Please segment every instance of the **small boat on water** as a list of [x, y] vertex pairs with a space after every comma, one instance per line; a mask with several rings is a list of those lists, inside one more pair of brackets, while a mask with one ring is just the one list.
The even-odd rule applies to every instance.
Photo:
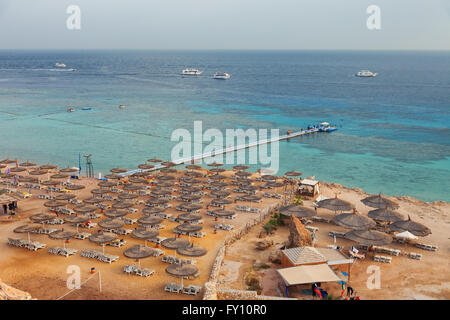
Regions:
[[56, 64], [55, 62], [55, 67], [61, 68], [65, 68], [68, 66], [66, 64], [57, 62]]
[[124, 105], [120, 105], [119, 108], [120, 109], [124, 109], [126, 107]]
[[197, 70], [199, 69], [188, 68], [183, 70], [182, 69], [181, 75], [196, 76], [198, 76], [202, 74], [204, 72], [202, 71]]
[[214, 79], [225, 80], [229, 79], [231, 78], [230, 74], [229, 74], [225, 72], [216, 72], [213, 76]]
[[83, 107], [82, 110], [92, 110], [92, 107], [86, 106], [87, 107]]
[[67, 108], [67, 112], [75, 112], [75, 108], [72, 107], [68, 107], [70, 108]]
[[328, 122], [323, 122], [319, 124], [318, 128], [320, 132], [332, 132], [338, 130], [335, 126], [331, 126]]
[[379, 74], [378, 73], [374, 73], [368, 70], [363, 70], [359, 71], [356, 75], [358, 77], [375, 77]]

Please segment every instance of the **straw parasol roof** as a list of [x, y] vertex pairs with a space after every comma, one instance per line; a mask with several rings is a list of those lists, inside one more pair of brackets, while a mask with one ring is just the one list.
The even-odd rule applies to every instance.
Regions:
[[112, 208], [117, 209], [124, 209], [129, 208], [133, 206], [133, 203], [125, 202], [116, 202], [112, 204]]
[[38, 224], [27, 224], [18, 227], [13, 230], [14, 233], [25, 233], [32, 232], [34, 231], [42, 228], [42, 226]]
[[134, 245], [133, 247], [126, 249], [123, 253], [127, 258], [136, 259], [140, 259], [149, 257], [154, 255], [155, 253], [155, 249], [148, 247], [144, 245]]
[[230, 195], [231, 193], [232, 192], [217, 190], [215, 190], [211, 192], [211, 195], [213, 195], [217, 197], [224, 198]]
[[234, 170], [238, 170], [240, 171], [244, 170], [249, 169], [249, 166], [247, 165], [239, 164], [241, 165], [237, 165], [233, 167]]
[[274, 180], [278, 179], [278, 177], [273, 175], [262, 175], [261, 178], [262, 180], [267, 182], [268, 181], [276, 181]]
[[153, 183], [155, 184], [155, 185], [159, 187], [171, 187], [175, 185], [175, 182], [173, 181], [158, 181]]
[[117, 174], [110, 174], [106, 175], [103, 177], [109, 180], [110, 179], [114, 179], [118, 180], [122, 179], [122, 176]]
[[83, 215], [72, 215], [64, 218], [65, 222], [72, 223], [76, 223], [74, 224], [80, 223], [84, 223], [90, 220], [91, 219], [87, 216]]
[[154, 158], [146, 160], [149, 162], [158, 163], [158, 162], [162, 162], [162, 160], [154, 157]]
[[213, 182], [212, 182], [208, 185], [215, 188], [224, 188], [228, 186], [228, 184], [224, 182], [220, 182], [217, 181]]
[[59, 171], [59, 172], [64, 173], [74, 173], [79, 171], [79, 169], [78, 168], [74, 168], [66, 167], [68, 168], [64, 168], [60, 170]]
[[98, 225], [103, 228], [112, 229], [117, 229], [122, 227], [123, 225], [124, 227], [124, 223], [123, 221], [118, 219], [113, 219], [109, 218], [99, 222]]
[[361, 202], [370, 207], [377, 208], [398, 209], [399, 205], [396, 203], [384, 197], [380, 194], [378, 195], [370, 196], [362, 200], [361, 201]]
[[405, 220], [404, 216], [397, 212], [389, 209], [383, 208], [379, 208], [381, 209], [377, 209], [369, 211], [368, 214], [369, 217], [375, 220], [386, 222], [395, 222]]
[[123, 187], [123, 190], [130, 191], [137, 191], [142, 189], [144, 187], [134, 184], [128, 184]]
[[353, 230], [344, 234], [344, 238], [351, 240], [363, 245], [384, 245], [388, 244], [392, 242], [392, 238], [386, 234], [381, 232], [369, 230]]
[[211, 169], [208, 171], [215, 173], [221, 173], [226, 171], [226, 169], [222, 168], [213, 168], [215, 169]]
[[163, 212], [167, 209], [166, 208], [158, 207], [147, 207], [143, 209], [142, 212], [147, 215], [151, 215]]
[[252, 202], [261, 200], [262, 198], [260, 196], [252, 195], [245, 195], [241, 197], [244, 201], [252, 201]]
[[235, 174], [236, 176], [245, 177], [251, 176], [252, 174], [251, 172], [241, 171], [237, 171]]
[[117, 237], [115, 234], [111, 233], [97, 233], [90, 236], [89, 235], [89, 240], [92, 242], [99, 244], [104, 244], [108, 242], [110, 242], [117, 239]]
[[174, 232], [187, 232], [185, 233], [196, 232], [202, 230], [202, 226], [197, 224], [196, 225], [188, 223], [183, 223], [174, 228]]
[[38, 181], [37, 178], [30, 176], [21, 176], [23, 177], [19, 177], [18, 180], [20, 182], [30, 183], [34, 183]]
[[288, 205], [290, 206], [281, 207], [280, 210], [280, 214], [287, 216], [291, 216], [291, 215], [295, 216], [299, 218], [311, 217], [316, 215], [316, 211], [310, 208], [309, 208], [302, 206], [292, 205]]
[[169, 274], [173, 276], [180, 277], [187, 277], [195, 275], [198, 271], [198, 267], [194, 265], [190, 264], [172, 264], [166, 268], [166, 272]]
[[33, 170], [29, 171], [29, 174], [32, 175], [43, 175], [47, 173], [49, 171], [45, 170], [37, 169], [35, 170]]
[[36, 163], [28, 161], [27, 161], [23, 163], [18, 164], [20, 165], [18, 166], [25, 167], [33, 167], [37, 165]]
[[180, 207], [190, 212], [190, 211], [194, 211], [199, 210], [203, 207], [200, 205], [190, 203], [188, 204], [181, 204]]
[[180, 198], [185, 201], [193, 201], [198, 200], [202, 198], [200, 195], [186, 194], [188, 195], [182, 195]]
[[350, 210], [353, 208], [352, 204], [346, 201], [337, 198], [337, 195], [335, 198], [325, 199], [318, 202], [317, 204], [319, 208], [324, 208], [335, 211], [339, 211]]
[[26, 168], [22, 167], [14, 167], [10, 169], [10, 172], [21, 172], [26, 171]]
[[1, 163], [5, 164], [9, 164], [16, 163], [16, 160], [13, 160], [8, 158], [6, 159], [5, 159], [1, 161], [0, 162]]
[[53, 200], [51, 200], [44, 203], [45, 208], [46, 207], [53, 208], [64, 206], [66, 206], [67, 203], [65, 202]]
[[366, 230], [375, 227], [376, 223], [372, 220], [371, 219], [361, 215], [354, 212], [350, 213], [346, 213], [340, 214], [336, 216], [333, 218], [333, 222], [337, 225], [350, 229], [359, 230]]
[[101, 195], [105, 194], [110, 193], [110, 190], [106, 189], [96, 188], [98, 189], [92, 189], [90, 192], [93, 194], [97, 194]]
[[215, 175], [209, 176], [209, 179], [214, 180], [222, 180], [226, 178], [226, 176], [217, 174]]
[[264, 185], [267, 187], [275, 188], [282, 187], [285, 185], [281, 182], [275, 182], [269, 181], [271, 182], [268, 182]]
[[169, 200], [165, 199], [154, 198], [150, 198], [150, 199], [146, 201], [147, 204], [159, 206], [167, 204]]
[[191, 177], [203, 177], [203, 174], [199, 172], [195, 171], [187, 171], [183, 174], [186, 176]]
[[202, 216], [198, 215], [196, 215], [188, 213], [185, 213], [178, 215], [177, 219], [181, 221], [189, 222], [190, 221], [197, 221], [202, 219]]
[[5, 164], [0, 163], [0, 168], [4, 168], [8, 166]]
[[99, 198], [95, 198], [92, 197], [90, 198], [85, 199], [84, 198], [83, 203], [92, 204], [97, 204], [105, 201], [105, 199]]
[[285, 173], [285, 176], [292, 177], [297, 177], [302, 175], [302, 173], [298, 171], [289, 171]]
[[60, 194], [55, 196], [55, 200], [64, 201], [66, 201], [76, 198], [76, 195], [72, 194]]
[[220, 167], [224, 165], [225, 164], [221, 163], [214, 162], [209, 164], [208, 165], [208, 166], [213, 167]]
[[201, 246], [197, 245], [192, 245], [185, 247], [181, 248], [177, 248], [176, 252], [181, 255], [186, 256], [197, 257], [205, 255], [207, 252], [207, 250]]
[[65, 239], [73, 237], [76, 233], [71, 231], [67, 231], [60, 230], [56, 231], [55, 231], [49, 234], [49, 237], [52, 239]]
[[215, 216], [222, 217], [226, 217], [234, 215], [236, 213], [233, 211], [231, 211], [219, 209], [218, 210], [214, 210], [213, 213]]
[[41, 223], [45, 221], [47, 221], [53, 219], [57, 217], [56, 214], [52, 213], [38, 213], [31, 216], [30, 217], [31, 220], [36, 223]]
[[74, 191], [83, 189], [86, 187], [82, 185], [78, 185], [73, 184], [65, 186], [65, 189]]
[[68, 176], [63, 174], [57, 173], [58, 174], [51, 175], [50, 178], [53, 179], [64, 179], [68, 178]]
[[159, 217], [155, 216], [145, 216], [138, 219], [137, 223], [144, 225], [149, 225], [151, 226], [159, 224], [163, 221], [163, 219]]
[[394, 222], [391, 226], [390, 224], [390, 229], [395, 232], [399, 232], [408, 231], [412, 233], [413, 235], [417, 236], [424, 237], [430, 234], [431, 234], [431, 230], [427, 227], [424, 225], [414, 221], [413, 222], [409, 216], [408, 215], [408, 220]]
[[135, 229], [131, 234], [132, 237], [137, 239], [144, 240], [148, 240], [153, 239], [160, 234], [158, 230], [142, 228], [139, 229]]
[[40, 183], [41, 184], [47, 186], [52, 186], [59, 185], [60, 183], [59, 181], [51, 180], [47, 180]]
[[188, 240], [183, 238], [179, 238], [173, 237], [174, 238], [170, 238], [164, 239], [161, 243], [162, 247], [166, 248], [167, 249], [175, 249], [185, 247], [189, 245], [190, 244]]
[[49, 163], [45, 165], [42, 165], [38, 168], [41, 170], [50, 170], [55, 169], [58, 167], [55, 165], [53, 165]]
[[124, 173], [128, 171], [127, 169], [121, 168], [114, 168], [110, 169], [110, 172], [115, 173]]
[[173, 168], [167, 167], [168, 168], [163, 168], [159, 170], [161, 174], [162, 173], [177, 173], [177, 170]]
[[220, 198], [216, 198], [212, 200], [213, 203], [221, 205], [224, 205], [232, 203], [232, 200], [228, 199]]
[[110, 218], [115, 218], [122, 217], [130, 213], [128, 212], [130, 211], [125, 210], [111, 209], [104, 211], [104, 215]]
[[190, 170], [198, 170], [202, 169], [202, 167], [198, 165], [196, 165], [190, 164], [192, 165], [187, 165], [186, 168]]
[[93, 212], [99, 208], [97, 206], [89, 205], [80, 205], [73, 208], [74, 211], [80, 213], [89, 213]]
[[130, 182], [138, 184], [146, 183], [148, 181], [144, 178], [142, 178], [135, 176], [128, 178], [129, 182]]
[[169, 161], [163, 161], [165, 162], [161, 162], [161, 165], [168, 167], [176, 166], [176, 163]]
[[103, 181], [99, 183], [98, 184], [99, 187], [110, 188], [118, 185], [116, 184], [118, 183], [111, 181]]
[[139, 196], [137, 194], [127, 193], [122, 193], [118, 195], [119, 200], [120, 199], [127, 200], [135, 199]]
[[159, 174], [158, 179], [162, 181], [175, 180], [175, 177], [170, 175], [160, 175]]
[[148, 163], [144, 164], [139, 164], [138, 167], [140, 169], [146, 170], [154, 168], [154, 165], [150, 164], [146, 164]]

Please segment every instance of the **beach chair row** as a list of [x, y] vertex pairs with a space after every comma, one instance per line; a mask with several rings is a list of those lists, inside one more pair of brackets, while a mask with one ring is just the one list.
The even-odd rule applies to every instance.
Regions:
[[37, 184], [26, 183], [22, 186], [25, 188], [30, 189], [35, 189], [39, 190], [43, 188], [41, 186]]
[[137, 219], [134, 219], [126, 217], [120, 217], [120, 221], [121, 219], [125, 224], [129, 225], [133, 225], [133, 224], [137, 223]]
[[413, 252], [410, 252], [408, 255], [408, 257], [412, 259], [421, 260], [422, 256], [421, 254]]
[[180, 284], [176, 283], [166, 283], [164, 290], [167, 292], [178, 293], [182, 292], [180, 293], [191, 295], [196, 295], [201, 291], [202, 287], [193, 285], [184, 286]]
[[31, 233], [36, 234], [45, 234], [47, 235], [52, 233], [56, 231], [58, 231], [58, 229], [52, 228], [38, 228], [40, 229], [36, 229], [31, 232]]
[[223, 230], [227, 231], [231, 231], [234, 227], [232, 225], [228, 225], [220, 223], [219, 223], [215, 225], [214, 228]]
[[190, 231], [189, 236], [198, 238], [202, 238], [206, 236], [206, 233], [204, 232], [191, 232]]
[[86, 232], [81, 232], [83, 233], [78, 233], [73, 237], [76, 239], [80, 240], [84, 240], [88, 238], [90, 238], [88, 237], [92, 235], [91, 234]]
[[113, 229], [107, 228], [103, 228], [103, 231], [106, 232], [110, 232], [121, 235], [127, 235], [132, 233], [132, 230], [130, 229], [117, 228]]
[[59, 255], [66, 257], [73, 255], [78, 252], [78, 250], [71, 248], [66, 248], [60, 247], [56, 246], [58, 247], [51, 247], [48, 249], [48, 253], [52, 254]]
[[373, 246], [374, 251], [377, 253], [382, 253], [391, 255], [395, 256], [399, 256], [401, 252], [401, 250], [389, 248], [385, 247]]
[[196, 264], [197, 261], [193, 259], [181, 258], [176, 256], [170, 255], [166, 255], [162, 257], [162, 262], [168, 263], [171, 264], [181, 264], [179, 263], [188, 264], [192, 264], [192, 265]]
[[78, 227], [90, 229], [96, 227], [97, 225], [97, 223], [93, 222], [86, 222], [88, 223], [84, 223], [72, 224], [72, 226], [78, 226]]
[[53, 219], [48, 220], [42, 222], [45, 224], [56, 225], [59, 225], [64, 224], [64, 220], [60, 218], [55, 218]]
[[414, 246], [421, 249], [429, 251], [437, 251], [438, 247], [433, 245], [423, 244], [419, 243], [415, 243]]
[[41, 194], [37, 197], [40, 199], [53, 200], [54, 200], [54, 196], [52, 196], [49, 194]]
[[113, 262], [118, 260], [119, 258], [119, 256], [112, 255], [106, 254], [102, 254], [104, 253], [94, 250], [82, 250], [81, 252], [81, 256], [84, 257], [89, 258], [96, 259], [102, 262], [105, 262], [110, 264]]
[[274, 193], [270, 193], [264, 192], [263, 195], [263, 197], [270, 198], [282, 199], [280, 198], [283, 197], [279, 194]]
[[392, 258], [390, 257], [383, 256], [379, 255], [375, 255], [373, 259], [374, 261], [379, 262], [386, 263], [390, 263], [392, 262]]
[[315, 216], [311, 217], [311, 221], [312, 219], [315, 222], [319, 222], [328, 223], [332, 222], [330, 220], [319, 216]]
[[8, 238], [8, 245], [27, 249], [33, 251], [37, 251], [38, 249], [42, 249], [46, 247], [46, 244], [41, 243], [36, 241], [30, 241], [22, 239], [12, 238]]
[[345, 233], [336, 231], [331, 231], [327, 234], [331, 237], [342, 238], [344, 238]]
[[131, 265], [125, 265], [123, 269], [124, 272], [128, 274], [133, 274], [138, 276], [147, 277], [154, 274], [156, 272], [152, 269], [146, 268], [140, 268], [139, 266]]
[[261, 210], [257, 208], [253, 208], [245, 206], [240, 205], [236, 205], [236, 207], [235, 207], [237, 211], [249, 212], [254, 213], [260, 213]]

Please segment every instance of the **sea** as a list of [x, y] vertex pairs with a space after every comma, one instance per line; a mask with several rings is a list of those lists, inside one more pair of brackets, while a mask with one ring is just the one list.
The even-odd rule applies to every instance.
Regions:
[[[288, 130], [295, 131], [324, 121], [337, 125], [338, 131], [294, 138], [279, 143], [279, 176], [290, 170], [302, 171], [303, 176], [363, 189], [367, 192], [392, 196], [411, 196], [426, 201], [450, 201], [450, 51], [194, 51], [26, 51], [2, 50], [0, 54], [0, 157], [55, 164], [61, 167], [81, 165], [83, 175], [86, 168], [84, 155], [90, 153], [95, 175], [105, 175], [112, 166], [133, 169], [150, 158], [171, 159], [172, 148], [179, 142], [171, 140], [173, 131], [181, 128], [193, 133], [194, 121], [202, 121], [203, 130], [214, 128], [223, 132], [227, 129], [279, 129], [283, 134]], [[204, 71], [200, 77], [184, 77], [179, 74], [185, 67], [193, 67]], [[379, 74], [373, 78], [358, 78], [354, 73], [366, 68]], [[215, 80], [211, 77], [217, 70], [232, 74], [229, 80]], [[252, 170], [264, 168], [263, 163], [251, 163]], [[54, 67], [57, 62], [67, 64], [66, 68]], [[76, 112], [66, 112], [72, 106]]]

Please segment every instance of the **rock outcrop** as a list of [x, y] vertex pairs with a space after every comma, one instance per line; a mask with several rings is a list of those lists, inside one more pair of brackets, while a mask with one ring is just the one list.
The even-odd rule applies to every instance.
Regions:
[[273, 245], [273, 241], [269, 239], [265, 239], [265, 240], [258, 241], [256, 244], [256, 248], [260, 250], [265, 250], [272, 246]]
[[308, 246], [312, 246], [312, 239], [310, 233], [303, 225], [297, 217], [291, 215], [291, 219], [289, 227], [290, 234], [286, 246], [288, 248]]
[[270, 262], [277, 264], [281, 264], [281, 258], [282, 256], [280, 248], [275, 250], [271, 251], [268, 258]]
[[30, 294], [26, 292], [16, 289], [4, 283], [3, 283], [0, 278], [0, 300], [31, 300], [32, 298]]

